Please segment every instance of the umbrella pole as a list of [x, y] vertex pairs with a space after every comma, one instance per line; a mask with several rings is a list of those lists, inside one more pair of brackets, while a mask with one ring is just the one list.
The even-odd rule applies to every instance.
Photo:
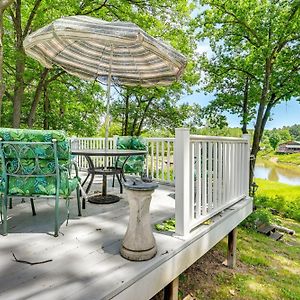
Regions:
[[[107, 106], [105, 122], [105, 151], [109, 150], [108, 149], [108, 140], [110, 117], [110, 98], [111, 80], [111, 69], [113, 52], [113, 48], [111, 46], [111, 53], [109, 69], [108, 78], [108, 83], [106, 97], [107, 95]], [[107, 164], [108, 158], [106, 155], [105, 158], [104, 167], [107, 168]]]

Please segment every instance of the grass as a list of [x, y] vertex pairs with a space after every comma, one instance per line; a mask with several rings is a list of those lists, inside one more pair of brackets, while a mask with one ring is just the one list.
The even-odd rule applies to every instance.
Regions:
[[278, 163], [282, 163], [289, 164], [293, 165], [300, 166], [300, 153], [286, 154], [279, 154], [273, 151], [261, 151], [259, 154], [259, 158], [266, 159], [276, 159]]
[[269, 211], [269, 217], [267, 211], [267, 210], [271, 208], [278, 212], [279, 215], [296, 220], [300, 222], [300, 186], [294, 186], [260, 179], [256, 179], [256, 181], [259, 186], [255, 199], [255, 204], [259, 209], [252, 214], [252, 219], [260, 220], [265, 222], [267, 220], [272, 221], [272, 217]]
[[217, 244], [214, 248], [182, 274], [180, 278], [180, 299], [245, 299], [249, 300], [260, 299], [270, 300], [283, 299], [287, 299], [300, 300], [300, 223], [287, 219], [281, 219], [283, 225], [296, 231], [296, 235], [292, 236], [285, 234], [283, 240], [277, 242], [266, 236], [245, 228], [239, 228], [238, 240], [237, 267], [234, 271], [225, 267], [221, 263], [225, 257], [226, 241], [224, 240]]
[[285, 163], [294, 164], [300, 166], [300, 153], [296, 153], [292, 154], [277, 154], [276, 156], [278, 160], [277, 161], [281, 163]]
[[300, 186], [294, 186], [277, 182], [269, 181], [270, 180], [258, 179], [258, 178], [254, 180], [258, 185], [259, 187], [256, 194], [259, 196], [265, 196], [272, 197], [279, 196], [283, 197], [288, 201], [294, 201], [298, 198], [300, 197]]

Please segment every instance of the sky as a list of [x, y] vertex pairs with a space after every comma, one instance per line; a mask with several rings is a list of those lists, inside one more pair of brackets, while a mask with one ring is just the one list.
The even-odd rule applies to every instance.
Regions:
[[[266, 125], [266, 129], [281, 128], [284, 126], [290, 126], [296, 124], [300, 124], [300, 102], [298, 102], [294, 99], [291, 99], [290, 101], [279, 104], [272, 110], [270, 119]], [[186, 96], [181, 99], [181, 102], [196, 103], [200, 104], [201, 107], [205, 106], [214, 98], [213, 94], [206, 95], [202, 92], [195, 92], [191, 95]], [[207, 57], [212, 57], [212, 52], [210, 48], [208, 40], [203, 41], [198, 43], [197, 51], [199, 54], [206, 53]], [[230, 128], [231, 127], [240, 127], [240, 120], [237, 116], [225, 113]], [[249, 128], [254, 128], [254, 121], [249, 124]], [[195, 91], [197, 88], [195, 86]]]
[[[284, 126], [290, 126], [296, 124], [300, 124], [300, 103], [293, 99], [289, 101], [281, 103], [274, 108], [273, 109], [271, 114], [271, 118], [266, 125], [266, 129], [281, 128]], [[214, 97], [212, 94], [205, 95], [204, 93], [200, 92], [195, 92], [191, 95], [186, 96], [181, 99], [182, 102], [187, 102], [191, 104], [194, 103], [198, 103], [202, 107], [207, 105]], [[229, 126], [230, 127], [240, 127], [240, 119], [235, 115], [230, 114], [225, 112]], [[249, 128], [254, 128], [254, 121], [249, 124]]]

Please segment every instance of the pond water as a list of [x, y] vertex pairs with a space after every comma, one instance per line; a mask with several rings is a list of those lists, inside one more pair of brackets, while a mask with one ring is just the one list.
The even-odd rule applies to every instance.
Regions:
[[291, 185], [300, 185], [300, 167], [286, 168], [283, 165], [270, 163], [269, 161], [262, 161], [258, 160], [256, 164], [255, 171], [255, 177], [257, 178], [266, 179], [272, 181], [283, 183]]

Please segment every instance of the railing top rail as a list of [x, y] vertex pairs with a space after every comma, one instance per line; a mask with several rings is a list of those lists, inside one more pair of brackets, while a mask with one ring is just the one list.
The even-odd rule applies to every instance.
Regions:
[[154, 141], [152, 142], [159, 141], [175, 141], [175, 138], [169, 137], [147, 137], [144, 139], [151, 142]]
[[[173, 137], [145, 137], [145, 140], [152, 142], [159, 141], [175, 141], [175, 138]], [[106, 138], [102, 137], [72, 137], [72, 139], [81, 140], [103, 140]], [[108, 140], [113, 140], [113, 138], [111, 137], [109, 137]]]
[[212, 136], [193, 135], [192, 135], [190, 137], [191, 142], [202, 141], [213, 141], [218, 142], [216, 141], [231, 142], [248, 143], [248, 140], [243, 138], [228, 137]]
[[[105, 138], [103, 137], [71, 137], [72, 139], [81, 140], [105, 140]], [[111, 137], [109, 137], [108, 140], [113, 140], [113, 138]]]

